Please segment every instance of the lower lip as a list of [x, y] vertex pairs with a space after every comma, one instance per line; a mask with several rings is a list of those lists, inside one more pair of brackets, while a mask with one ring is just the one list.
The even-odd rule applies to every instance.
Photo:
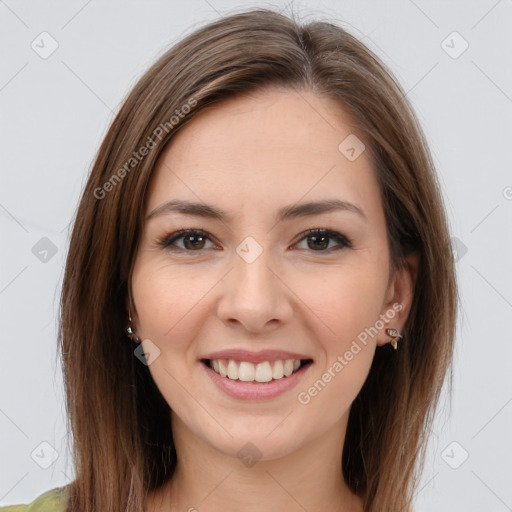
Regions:
[[284, 377], [267, 383], [247, 382], [231, 379], [227, 377], [223, 377], [204, 363], [202, 361], [201, 364], [210, 378], [217, 386], [222, 391], [233, 398], [244, 400], [257, 400], [273, 398], [282, 394], [296, 386], [299, 381], [304, 375], [312, 364], [307, 364], [288, 377]]

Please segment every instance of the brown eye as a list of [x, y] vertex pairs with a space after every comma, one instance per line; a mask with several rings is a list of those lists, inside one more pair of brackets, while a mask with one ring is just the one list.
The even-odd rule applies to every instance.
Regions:
[[[182, 252], [202, 252], [202, 250], [207, 249], [206, 244], [208, 242], [212, 243], [208, 233], [200, 229], [189, 229], [187, 230], [181, 230], [165, 237], [157, 243], [161, 246], [171, 251]], [[300, 241], [307, 240], [307, 249], [316, 252], [329, 252], [352, 247], [352, 243], [348, 238], [341, 234], [330, 230], [317, 228], [308, 231], [302, 234]], [[176, 243], [183, 239], [183, 245], [181, 246]], [[335, 246], [329, 247], [332, 241], [336, 242]]]
[[[329, 252], [332, 250], [339, 250], [345, 247], [349, 248], [353, 246], [348, 238], [339, 233], [325, 229], [317, 229], [310, 230], [303, 234], [303, 236], [300, 241], [307, 240], [307, 248], [317, 252]], [[339, 245], [329, 248], [329, 244], [333, 240]]]
[[184, 245], [186, 249], [200, 249], [204, 248], [204, 246], [206, 238], [201, 236], [195, 235], [191, 234], [193, 235], [189, 235], [182, 237], [184, 241]]
[[324, 235], [313, 235], [308, 237], [308, 240], [312, 240], [312, 244], [308, 244], [308, 247], [315, 250], [318, 249], [326, 249], [328, 246], [330, 241], [328, 236]]
[[[189, 230], [181, 230], [168, 236], [159, 242], [159, 245], [170, 250], [193, 252], [198, 252], [205, 248], [206, 241], [211, 241], [207, 233], [202, 230], [196, 230], [193, 229]], [[178, 240], [183, 240], [183, 246], [175, 245]]]

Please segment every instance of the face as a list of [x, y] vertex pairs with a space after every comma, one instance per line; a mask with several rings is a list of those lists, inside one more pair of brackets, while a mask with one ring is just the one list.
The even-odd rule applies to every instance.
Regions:
[[[133, 323], [150, 357], [149, 371], [172, 411], [173, 423], [223, 453], [234, 455], [249, 441], [256, 446], [265, 461], [292, 453], [345, 426], [352, 403], [368, 375], [376, 345], [389, 342], [385, 327], [403, 328], [408, 296], [407, 279], [389, 274], [390, 261], [384, 213], [378, 183], [367, 154], [355, 137], [348, 115], [338, 102], [307, 92], [269, 89], [221, 103], [197, 116], [177, 134], [161, 156], [153, 175], [147, 199], [146, 222], [135, 261], [132, 279]], [[162, 206], [173, 200], [200, 204], [204, 208], [193, 213]], [[305, 204], [338, 201], [339, 208], [306, 208]]]

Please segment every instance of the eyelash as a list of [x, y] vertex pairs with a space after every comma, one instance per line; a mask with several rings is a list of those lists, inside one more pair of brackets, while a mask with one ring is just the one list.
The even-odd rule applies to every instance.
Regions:
[[[202, 250], [195, 251], [176, 247], [171, 245], [178, 240], [187, 236], [197, 236], [212, 241], [208, 233], [202, 229], [182, 229], [158, 240], [158, 246], [174, 252], [200, 253]], [[326, 253], [352, 247], [352, 242], [345, 236], [337, 232], [328, 229], [320, 228], [315, 228], [306, 231], [301, 234], [301, 238], [295, 243], [297, 244], [307, 238], [314, 236], [326, 236], [334, 240], [340, 244], [340, 246], [316, 251], [312, 250], [310, 252]]]

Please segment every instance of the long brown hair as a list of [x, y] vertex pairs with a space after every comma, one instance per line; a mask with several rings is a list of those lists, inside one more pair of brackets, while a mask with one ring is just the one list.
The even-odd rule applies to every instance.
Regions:
[[310, 90], [339, 101], [351, 114], [357, 130], [365, 139], [380, 184], [387, 225], [393, 269], [399, 268], [408, 253], [418, 252], [420, 260], [412, 307], [403, 332], [404, 338], [397, 352], [387, 346], [377, 347], [370, 372], [351, 408], [341, 464], [348, 486], [363, 499], [366, 512], [409, 511], [422, 470], [429, 434], [445, 377], [450, 376], [456, 320], [457, 287], [448, 226], [433, 163], [424, 134], [402, 88], [378, 57], [346, 30], [330, 22], [315, 21], [306, 24], [268, 9], [256, 9], [224, 17], [195, 31], [164, 53], [139, 80], [123, 103], [98, 151], [76, 213], [62, 287], [59, 336], [75, 477], [69, 485], [68, 512], [139, 512], [145, 508], [147, 492], [171, 479], [177, 463], [168, 407], [146, 368], [134, 355], [134, 346], [125, 335], [132, 266], [142, 230], [148, 185], [159, 155], [173, 136], [202, 110], [231, 96], [274, 85], [296, 91]]

